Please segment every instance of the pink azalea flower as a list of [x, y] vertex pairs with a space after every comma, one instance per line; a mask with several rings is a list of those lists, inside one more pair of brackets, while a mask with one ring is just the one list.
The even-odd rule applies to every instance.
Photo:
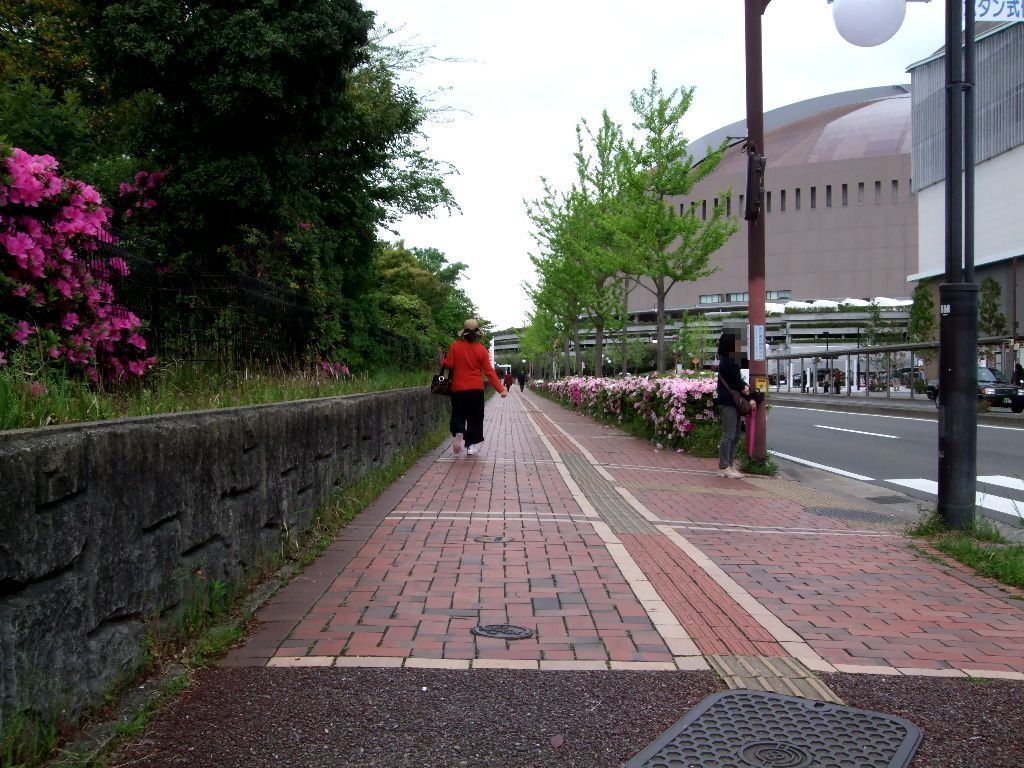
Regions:
[[46, 386], [38, 382], [32, 381], [30, 388], [30, 392], [32, 396], [36, 397], [40, 397], [46, 394], [48, 390], [47, 390]]
[[27, 343], [27, 340], [32, 333], [32, 329], [26, 321], [19, 321], [15, 323], [15, 329], [11, 336], [18, 343], [23, 345]]
[[74, 329], [79, 323], [79, 317], [76, 313], [72, 312], [64, 315], [61, 325], [62, 328], [69, 331]]

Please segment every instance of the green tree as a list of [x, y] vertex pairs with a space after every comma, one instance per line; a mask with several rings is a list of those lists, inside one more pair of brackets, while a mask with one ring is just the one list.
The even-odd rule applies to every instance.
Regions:
[[[934, 340], [938, 322], [933, 297], [928, 283], [920, 280], [915, 287], [912, 298], [913, 302], [910, 309], [908, 324], [908, 340], [915, 343], [926, 342]], [[934, 352], [930, 350], [923, 350], [916, 354], [929, 362], [934, 358]]]
[[[980, 288], [979, 313], [979, 334], [984, 337], [1004, 336], [1007, 331], [1007, 320], [1001, 309], [1001, 287], [998, 281], [990, 276], [983, 279]], [[998, 346], [987, 345], [982, 348], [986, 358], [990, 364], [994, 364], [994, 357]]]
[[725, 203], [729, 192], [720, 192], [720, 206], [714, 207], [707, 222], [690, 213], [677, 215], [668, 199], [688, 194], [695, 185], [715, 169], [723, 156], [725, 145], [710, 151], [699, 163], [695, 163], [679, 125], [693, 100], [693, 89], [677, 88], [666, 94], [659, 83], [656, 72], [652, 72], [646, 89], [630, 94], [636, 121], [633, 127], [640, 132], [640, 142], [630, 146], [631, 158], [628, 175], [624, 180], [627, 210], [623, 214], [621, 232], [637, 265], [636, 274], [646, 277], [640, 284], [655, 296], [657, 311], [657, 372], [665, 371], [665, 304], [668, 293], [677, 282], [697, 280], [714, 273], [709, 257], [738, 229], [735, 219], [725, 217]]
[[714, 341], [712, 337], [710, 326], [703, 314], [697, 313], [691, 313], [684, 310], [676, 340], [672, 347], [676, 360], [686, 368], [699, 367], [704, 361], [714, 358]]

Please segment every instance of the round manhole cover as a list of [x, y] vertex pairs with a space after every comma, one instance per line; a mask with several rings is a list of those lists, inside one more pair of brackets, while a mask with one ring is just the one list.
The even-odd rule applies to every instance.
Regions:
[[527, 639], [533, 636], [534, 631], [521, 626], [502, 624], [497, 624], [493, 625], [479, 625], [470, 630], [475, 636], [494, 638], [508, 640], [516, 640]]
[[515, 541], [514, 538], [503, 536], [491, 536], [483, 535], [474, 537], [474, 541], [482, 543], [507, 543]]
[[791, 744], [766, 741], [762, 741], [746, 745], [740, 750], [739, 755], [743, 762], [753, 768], [805, 768], [811, 765], [811, 756], [804, 750]]

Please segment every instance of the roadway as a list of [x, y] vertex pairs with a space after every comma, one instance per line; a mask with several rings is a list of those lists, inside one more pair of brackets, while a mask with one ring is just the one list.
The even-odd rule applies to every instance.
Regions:
[[[768, 447], [782, 468], [791, 465], [813, 468], [836, 476], [866, 483], [929, 503], [937, 501], [937, 425], [934, 408], [907, 409], [903, 415], [856, 412], [840, 409], [854, 407], [841, 401], [834, 404], [813, 403], [801, 404], [800, 398], [772, 398], [768, 430]], [[977, 468], [978, 474], [978, 505], [994, 518], [1003, 522], [1017, 522], [1024, 518], [1024, 417], [1000, 419], [1000, 424], [982, 423], [978, 426]]]

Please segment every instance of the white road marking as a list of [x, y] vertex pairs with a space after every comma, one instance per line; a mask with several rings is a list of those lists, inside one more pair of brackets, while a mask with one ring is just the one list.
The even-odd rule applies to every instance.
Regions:
[[1011, 477], [1003, 475], [997, 475], [995, 476], [978, 476], [977, 481], [983, 483], [997, 485], [1021, 491], [1024, 491], [1024, 479], [1017, 477]]
[[[1019, 501], [981, 492], [976, 492], [976, 505], [1007, 514], [1011, 514], [1024, 518], [1024, 501]], [[937, 496], [938, 488], [938, 482], [921, 478], [912, 478], [910, 479], [885, 479], [886, 482], [921, 491]]]
[[848, 429], [826, 425], [816, 424], [815, 427], [819, 428], [851, 433], [884, 438], [893, 439], [899, 439], [898, 436], [879, 433], [870, 432]]
[[775, 451], [770, 451], [771, 454], [783, 459], [826, 471], [835, 474], [857, 480], [872, 482], [873, 478], [861, 475], [796, 457]]
[[[935, 423], [937, 419], [863, 413], [848, 411], [834, 411], [823, 409], [784, 405], [772, 405], [772, 409], [790, 410], [814, 411], [820, 413], [824, 412], [832, 414], [840, 414], [853, 417], [887, 419], [927, 422]], [[988, 429], [1018, 431], [1024, 430], [1024, 424], [1021, 426], [1005, 426], [985, 424], [978, 424], [978, 429]]]

